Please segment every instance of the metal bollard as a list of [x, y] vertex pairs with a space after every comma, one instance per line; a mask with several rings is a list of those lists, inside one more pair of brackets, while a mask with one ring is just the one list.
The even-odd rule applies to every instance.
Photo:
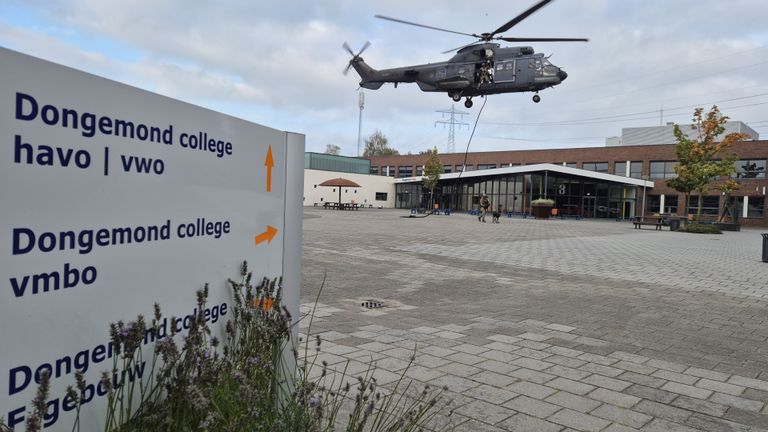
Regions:
[[764, 262], [768, 262], [768, 233], [762, 233], [763, 240], [762, 249], [762, 261]]

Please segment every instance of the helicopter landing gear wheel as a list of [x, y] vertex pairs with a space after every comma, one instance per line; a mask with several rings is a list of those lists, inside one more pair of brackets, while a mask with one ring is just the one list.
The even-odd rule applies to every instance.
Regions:
[[454, 93], [449, 94], [449, 95], [452, 99], [455, 102], [459, 102], [461, 99], [461, 94], [458, 92]]
[[473, 106], [473, 102], [472, 102], [471, 98], [467, 97], [465, 101], [464, 106], [467, 108], [471, 108]]
[[539, 95], [537, 94], [535, 94], [532, 99], [534, 103], [539, 103], [541, 99]]

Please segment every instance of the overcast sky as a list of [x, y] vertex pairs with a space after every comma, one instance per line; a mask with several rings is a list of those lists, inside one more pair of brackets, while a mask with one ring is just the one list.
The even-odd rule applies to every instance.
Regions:
[[[535, 0], [439, 1], [435, 2], [335, 0], [296, 1], [236, 0], [204, 1], [176, 0], [1, 0], [0, 5], [0, 45], [18, 51], [276, 128], [306, 134], [308, 151], [324, 152], [327, 143], [339, 145], [344, 155], [357, 155], [359, 78], [352, 70], [346, 77], [341, 73], [350, 58], [340, 45], [346, 40], [356, 52], [367, 40], [373, 43], [363, 55], [368, 64], [379, 69], [448, 60], [441, 52], [473, 41], [469, 38], [375, 19], [375, 13], [467, 33], [491, 32], [533, 4]], [[504, 35], [522, 37], [586, 37], [589, 43], [531, 43], [537, 52], [552, 54], [551, 62], [567, 70], [569, 77], [562, 85], [541, 92], [542, 103], [533, 104], [530, 92], [490, 96], [478, 120], [482, 100], [476, 98], [472, 110], [456, 103], [456, 109], [470, 113], [461, 119], [469, 125], [456, 129], [456, 151], [465, 151], [473, 124], [479, 121], [469, 151], [603, 146], [606, 137], [620, 135], [622, 127], [652, 126], [668, 122], [689, 123], [694, 107], [718, 104], [726, 115], [746, 123], [768, 137], [768, 3], [764, 0], [556, 0]], [[389, 84], [376, 91], [366, 90], [362, 132], [365, 137], [379, 129], [401, 153], [418, 152], [434, 146], [445, 153], [448, 129], [435, 123], [453, 103], [444, 93], [423, 93], [412, 83], [395, 88]]]

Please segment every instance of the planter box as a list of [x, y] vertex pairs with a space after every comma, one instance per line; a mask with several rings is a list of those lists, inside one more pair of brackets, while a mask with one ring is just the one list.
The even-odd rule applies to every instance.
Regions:
[[728, 223], [714, 223], [715, 226], [722, 231], [740, 231], [740, 224]]
[[552, 206], [532, 206], [532, 212], [533, 216], [537, 219], [547, 219], [550, 217], [551, 213]]

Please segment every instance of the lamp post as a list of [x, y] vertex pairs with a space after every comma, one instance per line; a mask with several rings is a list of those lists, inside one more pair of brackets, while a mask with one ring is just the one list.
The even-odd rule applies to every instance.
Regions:
[[[650, 176], [646, 175], [642, 175], [641, 177], [644, 182], [643, 185], [643, 191], [642, 210], [641, 217], [644, 217], [645, 215], [646, 192], [646, 183]], [[663, 209], [661, 209], [661, 210], [663, 214]]]

